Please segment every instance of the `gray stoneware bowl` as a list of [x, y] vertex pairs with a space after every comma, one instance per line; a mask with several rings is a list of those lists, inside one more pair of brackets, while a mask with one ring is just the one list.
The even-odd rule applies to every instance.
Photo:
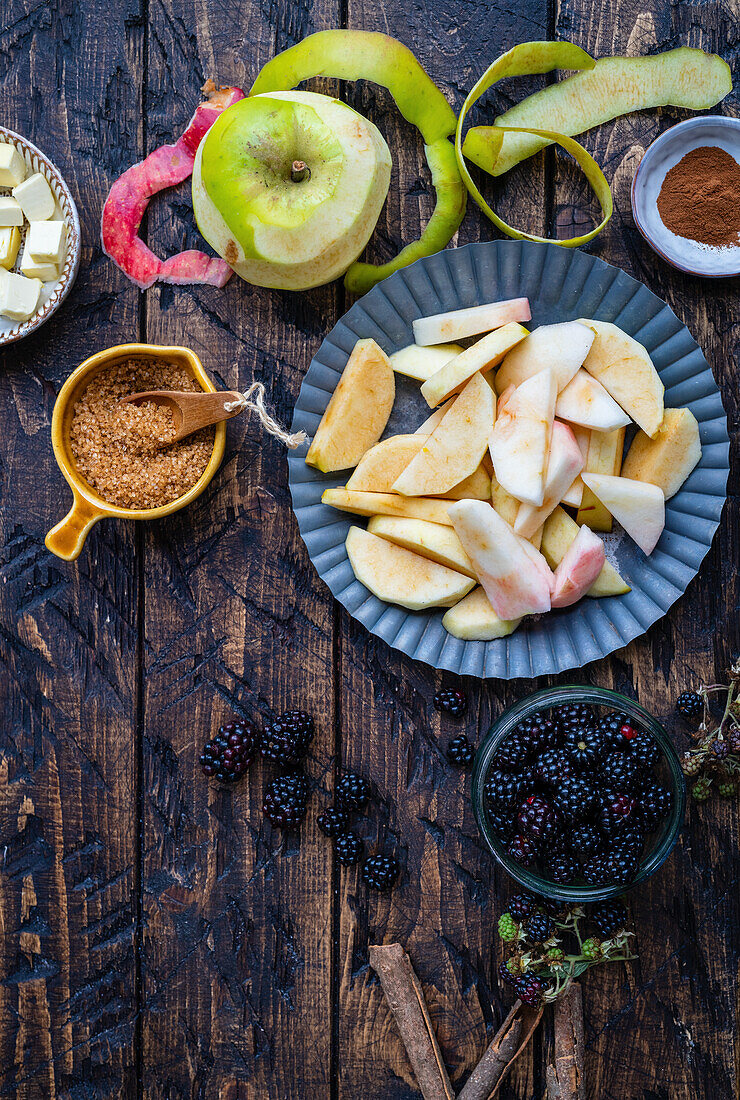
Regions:
[[[700, 348], [669, 307], [639, 282], [596, 257], [556, 245], [511, 241], [498, 241], [445, 250], [395, 273], [354, 304], [324, 340], [304, 379], [294, 413], [292, 430], [303, 429], [312, 438], [357, 338], [373, 337], [388, 354], [413, 342], [412, 319], [499, 299], [528, 296], [532, 312], [531, 327], [585, 317], [615, 322], [647, 347], [666, 387], [666, 406], [689, 406], [700, 424], [702, 459], [679, 492], [666, 505], [666, 528], [649, 559], [629, 538], [610, 537], [609, 551], [632, 591], [624, 596], [582, 600], [575, 606], [525, 621], [512, 636], [488, 642], [458, 640], [442, 628], [443, 609], [415, 613], [380, 601], [355, 579], [344, 545], [349, 526], [366, 521], [321, 504], [321, 495], [327, 487], [344, 485], [349, 473], [325, 475], [305, 464], [306, 445], [289, 455], [289, 482], [299, 527], [314, 566], [339, 602], [372, 633], [408, 655], [440, 669], [487, 678], [527, 678], [579, 668], [628, 644], [663, 616], [697, 573], [719, 525], [729, 469], [729, 436], [720, 393]], [[414, 430], [430, 412], [415, 381], [396, 375], [397, 398], [385, 435]]]

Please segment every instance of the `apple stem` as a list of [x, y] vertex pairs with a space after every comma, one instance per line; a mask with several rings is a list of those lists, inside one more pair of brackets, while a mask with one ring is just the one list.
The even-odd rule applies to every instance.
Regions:
[[310, 179], [311, 173], [310, 169], [304, 161], [296, 160], [292, 162], [291, 171], [291, 180], [295, 183], [299, 183]]

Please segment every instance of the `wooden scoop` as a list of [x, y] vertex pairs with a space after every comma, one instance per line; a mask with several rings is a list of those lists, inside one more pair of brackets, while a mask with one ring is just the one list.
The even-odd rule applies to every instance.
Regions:
[[171, 442], [177, 442], [200, 429], [230, 418], [241, 412], [247, 406], [244, 397], [239, 391], [201, 392], [156, 390], [136, 393], [122, 399], [119, 403], [139, 403], [147, 401], [169, 406], [173, 413], [176, 433]]

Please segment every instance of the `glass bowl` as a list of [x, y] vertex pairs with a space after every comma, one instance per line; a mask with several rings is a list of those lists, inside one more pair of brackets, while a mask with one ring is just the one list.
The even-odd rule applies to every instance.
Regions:
[[[486, 844], [496, 859], [512, 878], [529, 891], [548, 898], [576, 904], [606, 900], [620, 895], [648, 878], [660, 868], [676, 844], [683, 820], [686, 796], [684, 777], [678, 757], [664, 728], [646, 711], [631, 699], [613, 691], [584, 685], [557, 687], [536, 692], [506, 710], [490, 730], [476, 754], [472, 782], [472, 796], [475, 818]], [[535, 871], [523, 867], [508, 856], [504, 844], [492, 831], [484, 793], [484, 785], [494, 754], [507, 736], [520, 722], [536, 712], [569, 703], [588, 703], [626, 713], [653, 737], [661, 752], [661, 758], [654, 768], [658, 777], [672, 792], [672, 808], [667, 817], [648, 839], [636, 876], [628, 885], [614, 884], [604, 886], [564, 885], [549, 881]]]

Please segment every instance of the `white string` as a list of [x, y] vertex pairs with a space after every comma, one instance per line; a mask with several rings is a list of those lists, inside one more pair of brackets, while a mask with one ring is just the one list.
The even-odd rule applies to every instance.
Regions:
[[286, 431], [269, 413], [264, 405], [265, 387], [261, 382], [256, 381], [238, 398], [224, 403], [225, 410], [230, 412], [247, 408], [256, 412], [265, 429], [290, 449], [295, 449], [307, 440], [306, 432], [302, 431], [292, 434]]

